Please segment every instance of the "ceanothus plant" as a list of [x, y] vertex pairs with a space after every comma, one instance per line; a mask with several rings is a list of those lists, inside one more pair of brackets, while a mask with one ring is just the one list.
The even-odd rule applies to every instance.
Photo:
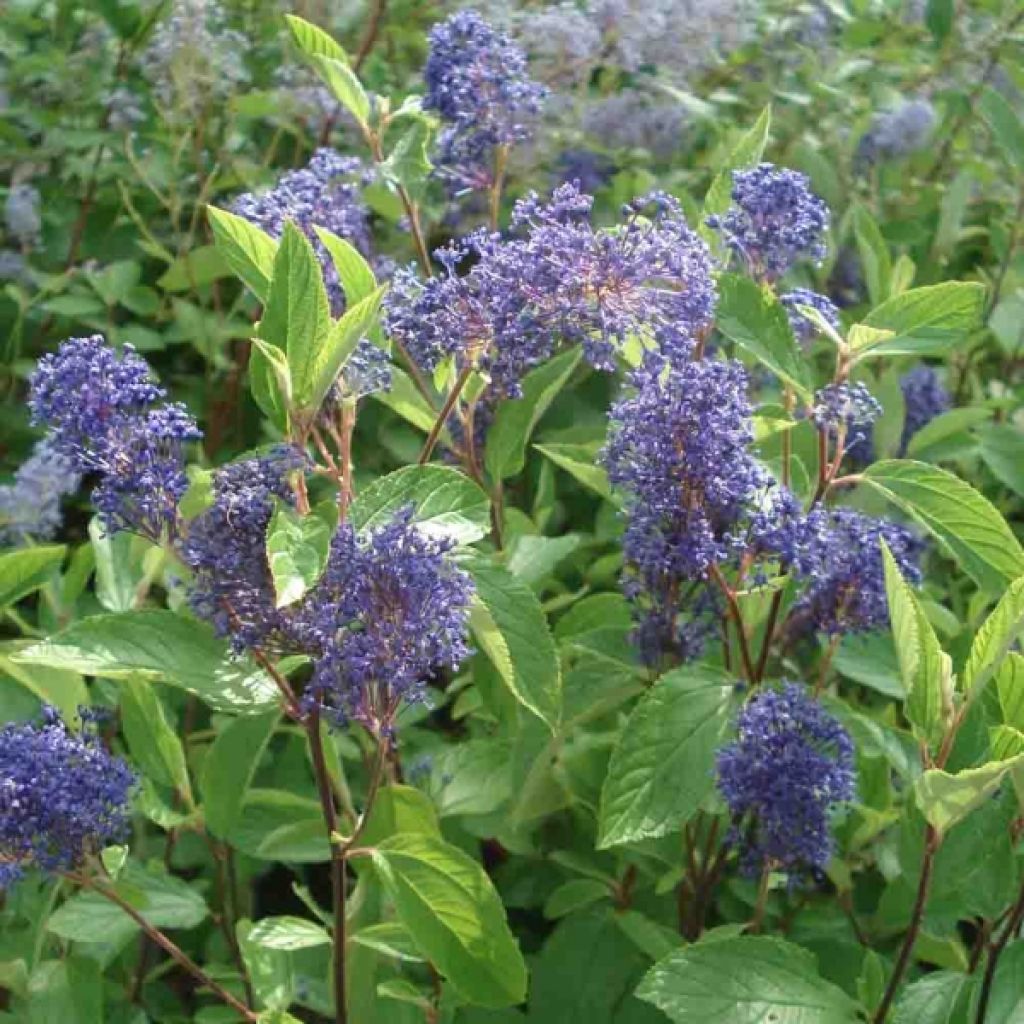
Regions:
[[[0, 999], [16, 1020], [54, 1020], [78, 1006], [98, 1020], [358, 1024], [796, 1020], [835, 1024], [952, 1019], [984, 1024], [1012, 990], [1024, 904], [1016, 863], [1024, 750], [1024, 548], [1008, 518], [1021, 491], [1007, 436], [1014, 368], [981, 404], [964, 404], [973, 348], [952, 366], [946, 354], [980, 335], [996, 309], [980, 282], [947, 281], [905, 228], [883, 232], [872, 218], [884, 195], [844, 211], [833, 180], [821, 155], [774, 138], [770, 109], [735, 139], [689, 99], [689, 129], [661, 154], [705, 146], [657, 179], [620, 160], [611, 131], [601, 148], [577, 148], [560, 82], [592, 111], [676, 104], [712, 54], [735, 48], [750, 28], [726, 32], [727, 3], [702, 13], [709, 54], [679, 54], [668, 30], [702, 14], [697, 4], [603, 2], [520, 12], [502, 24], [459, 10], [416, 39], [422, 69], [390, 68], [376, 42], [387, 6], [378, 3], [352, 56], [314, 23], [287, 16], [289, 43], [310, 67], [298, 75], [274, 66], [274, 87], [317, 79], [315, 135], [256, 174], [241, 138], [221, 136], [209, 170], [201, 132], [227, 124], [230, 94], [252, 118], [274, 93], [240, 96], [281, 50], [239, 46], [230, 6], [178, 3], [164, 20], [119, 37], [125, 67], [137, 49], [153, 103], [104, 114], [132, 165], [153, 105], [193, 151], [198, 196], [187, 208], [156, 175], [190, 241], [173, 252], [144, 230], [147, 258], [168, 260], [165, 302], [215, 369], [200, 384], [161, 349], [162, 336], [126, 330], [115, 298], [26, 369], [26, 408], [42, 436], [0, 496], [0, 598], [12, 634], [0, 646], [3, 686], [29, 694], [0, 724], [0, 923]], [[941, 131], [931, 106], [876, 120], [856, 157], [877, 165], [897, 155], [900, 118]], [[9, 189], [6, 232], [28, 253], [52, 230], [47, 206]], [[997, 482], [977, 488], [944, 466], [987, 446]], [[831, 284], [843, 242], [863, 266], [863, 302]], [[124, 271], [126, 301], [146, 306], [146, 286]], [[422, 82], [423, 96], [376, 93], [407, 81]], [[119, 281], [85, 268], [111, 296]]]

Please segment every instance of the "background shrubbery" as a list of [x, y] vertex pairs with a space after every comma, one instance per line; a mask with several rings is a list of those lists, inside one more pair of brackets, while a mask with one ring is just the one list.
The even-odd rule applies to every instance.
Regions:
[[1022, 1007], [1024, 760], [1024, 11], [1015, 0], [571, 0], [559, 4], [317, 3], [10, 0], [0, 21], [0, 456], [0, 1021], [96, 1024], [334, 1021], [451, 1024], [720, 1022], [1010, 1024]]

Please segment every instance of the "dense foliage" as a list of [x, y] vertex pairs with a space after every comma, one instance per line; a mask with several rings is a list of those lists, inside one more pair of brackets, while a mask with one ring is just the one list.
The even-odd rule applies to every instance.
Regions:
[[653, 1024], [1010, 1024], [1024, 1004], [1024, 164], [1024, 10], [1017, 0], [576, 0], [553, 4], [380, 0], [285, 9], [243, 0], [9, 0], [0, 26], [2, 454], [0, 541], [0, 1021], [32, 1023]]

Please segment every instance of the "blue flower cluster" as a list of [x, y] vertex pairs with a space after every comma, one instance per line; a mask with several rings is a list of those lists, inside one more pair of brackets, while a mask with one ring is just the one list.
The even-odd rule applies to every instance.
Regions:
[[900, 445], [900, 455], [904, 454], [912, 437], [930, 421], [950, 408], [952, 403], [951, 397], [934, 368], [925, 365], [921, 365], [904, 374], [899, 382], [905, 405], [905, 416]]
[[509, 37], [493, 28], [474, 10], [457, 12], [431, 30], [429, 39], [430, 49], [424, 72], [426, 90], [423, 108], [437, 112], [444, 125], [438, 141], [437, 162], [456, 189], [487, 189], [493, 184], [496, 150], [526, 140], [546, 94], [544, 87], [529, 78], [525, 54]]
[[793, 560], [796, 574], [806, 582], [806, 588], [793, 607], [792, 618], [794, 629], [812, 629], [834, 635], [884, 629], [889, 621], [880, 541], [884, 540], [891, 551], [904, 578], [915, 585], [921, 581], [922, 575], [918, 564], [923, 548], [921, 540], [907, 528], [883, 519], [876, 519], [849, 508], [828, 508], [818, 505], [808, 515], [802, 549]]
[[[662, 373], [658, 364], [635, 375], [636, 392], [612, 407], [610, 436], [604, 455], [611, 482], [627, 491], [627, 522], [623, 543], [626, 565], [624, 585], [640, 616], [637, 638], [646, 661], [656, 663], [665, 652], [689, 658], [699, 651], [702, 619], [718, 610], [710, 594], [702, 594], [697, 607], [681, 608], [681, 587], [688, 582], [702, 584], [712, 566], [726, 563], [749, 548], [790, 560], [801, 526], [798, 503], [790, 493], [781, 488], [748, 451], [753, 435], [747, 373], [738, 362], [705, 359], [682, 364]], [[684, 610], [687, 616], [681, 627], [676, 619]]]
[[243, 56], [253, 48], [250, 41], [241, 33], [229, 27], [226, 9], [216, 0], [174, 0], [168, 15], [158, 23], [140, 59], [141, 70], [152, 86], [153, 94], [167, 116], [197, 117], [209, 106], [226, 98], [250, 79]]
[[557, 188], [547, 204], [531, 193], [515, 205], [512, 222], [514, 236], [508, 240], [481, 230], [437, 252], [445, 272], [424, 282], [411, 270], [398, 273], [384, 308], [387, 329], [425, 370], [433, 370], [445, 356], [454, 356], [459, 365], [476, 365], [489, 374], [491, 396], [518, 396], [520, 379], [527, 370], [550, 356], [560, 342], [581, 343], [590, 362], [598, 368], [611, 369], [617, 349], [629, 338], [640, 338], [671, 362], [687, 360], [696, 341], [710, 329], [716, 296], [707, 247], [689, 227], [676, 200], [660, 194], [638, 201], [625, 210], [625, 222], [615, 231], [596, 231], [590, 219], [592, 200], [571, 183]]
[[835, 439], [842, 435], [845, 451], [855, 457], [869, 452], [872, 444], [872, 426], [884, 410], [863, 383], [845, 383], [831, 384], [819, 390], [815, 395], [815, 404], [810, 414], [815, 426], [829, 437]]
[[830, 814], [836, 805], [853, 800], [856, 793], [855, 748], [845, 728], [808, 695], [803, 685], [788, 683], [780, 690], [757, 691], [737, 717], [737, 740], [719, 751], [717, 759], [718, 788], [737, 824], [732, 839], [743, 843], [743, 866], [753, 874], [765, 867], [797, 874], [807, 869], [823, 869], [831, 857], [833, 845], [829, 827]]
[[286, 221], [292, 221], [309, 239], [320, 261], [333, 315], [338, 316], [345, 309], [345, 297], [337, 271], [328, 252], [316, 235], [314, 226], [326, 229], [351, 243], [365, 256], [369, 257], [371, 249], [367, 210], [359, 193], [363, 178], [363, 166], [357, 158], [344, 156], [331, 148], [320, 148], [313, 154], [306, 167], [283, 174], [271, 190], [260, 194], [248, 193], [238, 196], [233, 205], [234, 212], [250, 221], [275, 238], [281, 238]]
[[182, 554], [194, 574], [189, 597], [194, 614], [212, 623], [219, 634], [229, 638], [236, 652], [258, 645], [276, 651], [289, 649], [294, 641], [289, 610], [275, 608], [274, 590], [266, 552], [266, 532], [277, 500], [293, 504], [292, 476], [306, 465], [301, 451], [283, 445], [262, 456], [240, 460], [217, 469], [213, 479], [213, 503], [190, 523]]
[[936, 114], [932, 104], [925, 100], [915, 99], [903, 103], [891, 110], [876, 115], [866, 133], [859, 141], [854, 158], [854, 166], [862, 171], [879, 162], [909, 155], [923, 148], [928, 141], [936, 124]]
[[469, 604], [473, 591], [472, 579], [450, 559], [451, 542], [429, 537], [416, 527], [411, 508], [397, 513], [390, 521], [362, 536], [344, 524], [334, 537], [326, 570], [308, 605], [309, 627], [322, 645], [306, 695], [307, 704], [318, 704], [336, 721], [353, 718], [376, 732], [390, 728], [400, 701], [422, 700], [425, 680], [443, 668], [455, 669], [468, 655], [467, 637]]
[[829, 325], [838, 331], [840, 327], [840, 313], [834, 303], [826, 296], [808, 289], [796, 288], [780, 296], [780, 301], [786, 310], [790, 325], [798, 341], [806, 347], [820, 332], [818, 326], [799, 311], [798, 307], [808, 307], [817, 311]]
[[26, 869], [35, 868], [49, 872], [76, 869], [86, 856], [123, 837], [129, 823], [129, 801], [137, 778], [127, 764], [105, 751], [89, 722], [84, 722], [81, 734], [70, 733], [54, 708], [46, 707], [41, 724], [9, 724], [0, 729], [0, 891], [18, 879]]
[[726, 243], [756, 278], [771, 281], [779, 280], [799, 259], [822, 260], [826, 252], [825, 235], [829, 226], [829, 212], [825, 203], [811, 192], [809, 179], [802, 173], [763, 162], [753, 169], [733, 171], [732, 205], [725, 215], [708, 217], [708, 225], [720, 231]]
[[23, 183], [11, 186], [4, 204], [4, 219], [6, 232], [11, 239], [22, 247], [30, 247], [38, 242], [42, 226], [40, 208], [41, 198], [37, 188]]
[[35, 444], [32, 454], [17, 470], [12, 483], [0, 486], [0, 545], [12, 545], [49, 539], [55, 535], [61, 523], [61, 498], [76, 491], [82, 477], [70, 458], [55, 449], [51, 440], [43, 439]]
[[48, 425], [54, 450], [69, 458], [74, 469], [81, 474], [96, 473], [101, 477], [92, 497], [107, 531], [133, 531], [158, 543], [166, 533], [173, 537], [177, 526], [177, 504], [189, 485], [184, 469], [184, 445], [202, 436], [185, 407], [176, 403], [154, 404], [165, 399], [167, 393], [152, 380], [147, 363], [127, 344], [119, 355], [100, 335], [67, 340], [56, 353], [41, 358], [31, 378], [29, 402], [34, 423]]

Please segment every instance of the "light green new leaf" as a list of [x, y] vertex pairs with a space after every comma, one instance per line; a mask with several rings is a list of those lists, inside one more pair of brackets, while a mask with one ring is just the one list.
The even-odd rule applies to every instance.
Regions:
[[48, 545], [14, 550], [0, 554], [0, 609], [14, 604], [45, 585], [62, 563], [66, 552], [65, 545]]
[[1004, 721], [1017, 730], [1024, 732], [1024, 656], [1015, 652], [1010, 652], [1003, 661], [996, 674], [996, 686]]
[[372, 858], [399, 918], [425, 956], [465, 1000], [483, 1007], [498, 1008], [522, 1002], [526, 994], [527, 975], [525, 963], [506, 921], [502, 902], [483, 869], [462, 851], [435, 837], [414, 834], [394, 836], [374, 848]]
[[234, 272], [262, 303], [266, 302], [270, 289], [278, 243], [262, 230], [244, 218], [213, 206], [207, 206], [207, 214], [216, 244], [230, 269]]
[[311, 383], [307, 394], [296, 393], [296, 405], [310, 413], [314, 413], [318, 410], [361, 340], [368, 335], [373, 335], [377, 329], [379, 312], [386, 286], [381, 286], [350, 306], [333, 325], [323, 343], [313, 355], [309, 370]]
[[1024, 550], [1001, 515], [985, 497], [957, 476], [937, 467], [911, 460], [887, 460], [871, 465], [863, 475], [863, 480], [894, 504], [922, 524], [938, 541], [941, 547], [988, 593], [999, 594], [1024, 573]]
[[256, 926], [249, 920], [244, 918], [237, 921], [236, 930], [238, 944], [253, 989], [259, 1004], [271, 1010], [283, 1012], [295, 1001], [296, 977], [291, 952], [259, 944], [251, 938]]
[[302, 515], [289, 505], [277, 499], [266, 533], [266, 552], [276, 595], [275, 608], [283, 608], [299, 600], [316, 585], [326, 566], [331, 540], [337, 525], [337, 507], [333, 501], [323, 502], [307, 515]]
[[268, 949], [291, 951], [331, 944], [331, 937], [322, 926], [311, 921], [292, 916], [265, 917], [254, 925], [248, 935], [250, 942]]
[[197, 695], [214, 709], [239, 714], [261, 714], [277, 703], [279, 694], [274, 683], [266, 674], [246, 659], [232, 659], [223, 640], [217, 638], [209, 625], [169, 610], [154, 609], [131, 612], [99, 615], [81, 619], [56, 634], [18, 653], [14, 660], [31, 664], [40, 664], [113, 679], [125, 679], [137, 674], [161, 679]]
[[352, 306], [368, 296], [377, 288], [377, 281], [373, 270], [359, 251], [349, 242], [325, 228], [314, 226], [314, 231], [329, 253], [339, 277], [348, 307]]
[[724, 273], [719, 276], [719, 303], [717, 309], [717, 327], [729, 338], [752, 355], [783, 380], [791, 385], [801, 397], [810, 402], [811, 397], [811, 383], [807, 363], [796, 342], [784, 308], [770, 289], [762, 287], [745, 275]]
[[477, 558], [469, 566], [477, 589], [470, 613], [470, 625], [477, 643], [494, 665], [503, 681], [517, 700], [544, 721], [553, 732], [557, 730], [561, 707], [561, 681], [559, 660], [543, 609], [533, 591], [528, 585], [505, 569]]
[[953, 714], [952, 696], [951, 659], [942, 650], [934, 631], [914, 593], [904, 579], [884, 539], [881, 543], [887, 598], [894, 644], [906, 693], [905, 712], [918, 737], [933, 746], [940, 742], [947, 729]]
[[174, 729], [167, 719], [163, 705], [156, 694], [151, 682], [136, 675], [122, 680], [120, 700], [121, 725], [135, 764], [155, 782], [175, 788], [188, 806], [192, 805], [193, 799], [183, 746]]
[[244, 800], [260, 761], [279, 720], [279, 713], [274, 711], [267, 714], [239, 717], [228, 722], [220, 731], [204, 758], [199, 783], [203, 801], [203, 813], [206, 826], [209, 832], [221, 839], [227, 839], [241, 817]]
[[405, 467], [375, 481], [359, 493], [349, 510], [349, 521], [359, 530], [372, 530], [389, 521], [395, 512], [411, 504], [414, 510], [413, 521], [420, 530], [429, 535], [453, 540], [459, 544], [469, 544], [483, 537], [490, 528], [490, 507], [488, 497], [477, 485], [455, 469], [442, 466], [427, 465]]
[[1010, 586], [976, 634], [961, 676], [961, 687], [970, 701], [976, 699], [982, 689], [998, 670], [1006, 655], [1024, 630], [1024, 575]]
[[658, 1007], [676, 1024], [824, 1024], [854, 1024], [862, 1019], [860, 1007], [836, 986], [819, 976], [814, 954], [790, 942], [771, 937], [741, 936], [708, 943], [695, 944], [671, 953], [649, 970], [636, 992], [637, 997]]
[[602, 791], [599, 816], [599, 848], [659, 836], [680, 830], [714, 788], [715, 754], [729, 731], [738, 704], [733, 678], [709, 668], [695, 666], [675, 670], [661, 677], [637, 703], [612, 754]]
[[391, 131], [401, 131], [387, 157], [380, 167], [383, 179], [392, 185], [404, 187], [413, 198], [418, 200], [422, 197], [433, 166], [429, 156], [435, 130], [436, 122], [422, 113], [414, 111], [393, 119]]
[[348, 63], [347, 53], [331, 36], [317, 26], [298, 16], [286, 14], [285, 18], [291, 37], [303, 54], [310, 58], [326, 57]]
[[937, 769], [928, 769], [914, 783], [915, 798], [921, 812], [927, 821], [940, 833], [944, 833], [961, 821], [997, 791], [1007, 773], [1024, 764], [1024, 753], [1006, 760], [990, 762], [980, 767], [964, 770], [954, 774]]
[[[705, 199], [701, 221], [702, 226], [708, 216], [722, 214], [729, 208], [731, 201], [733, 171], [749, 168], [759, 163], [762, 158], [769, 137], [772, 113], [770, 105], [764, 108], [755, 123], [739, 140], [732, 150], [724, 165], [720, 168], [712, 182]], [[702, 233], [710, 229], [703, 228]]]
[[298, 408], [308, 408], [313, 389], [322, 349], [326, 342], [331, 328], [329, 305], [321, 267], [310, 242], [294, 223], [286, 221], [281, 243], [274, 261], [272, 280], [258, 333], [259, 337], [285, 352], [289, 366], [294, 402]]
[[408, 374], [394, 365], [391, 369], [392, 384], [388, 391], [376, 392], [371, 397], [377, 402], [388, 407], [408, 422], [424, 433], [429, 433], [436, 419], [436, 413], [420, 392]]
[[529, 372], [522, 381], [522, 397], [500, 403], [494, 422], [488, 431], [484, 466], [496, 481], [520, 474], [525, 463], [525, 450], [535, 427], [570, 377], [581, 359], [582, 349], [575, 347]]
[[908, 290], [876, 306], [864, 319], [863, 324], [869, 328], [892, 333], [862, 347], [857, 354], [857, 361], [870, 357], [940, 353], [961, 340], [980, 325], [985, 299], [985, 287], [978, 283], [954, 281]]
[[347, 62], [334, 57], [317, 55], [310, 58], [313, 65], [339, 102], [351, 113], [361, 127], [365, 129], [370, 113], [370, 99], [354, 70]]

